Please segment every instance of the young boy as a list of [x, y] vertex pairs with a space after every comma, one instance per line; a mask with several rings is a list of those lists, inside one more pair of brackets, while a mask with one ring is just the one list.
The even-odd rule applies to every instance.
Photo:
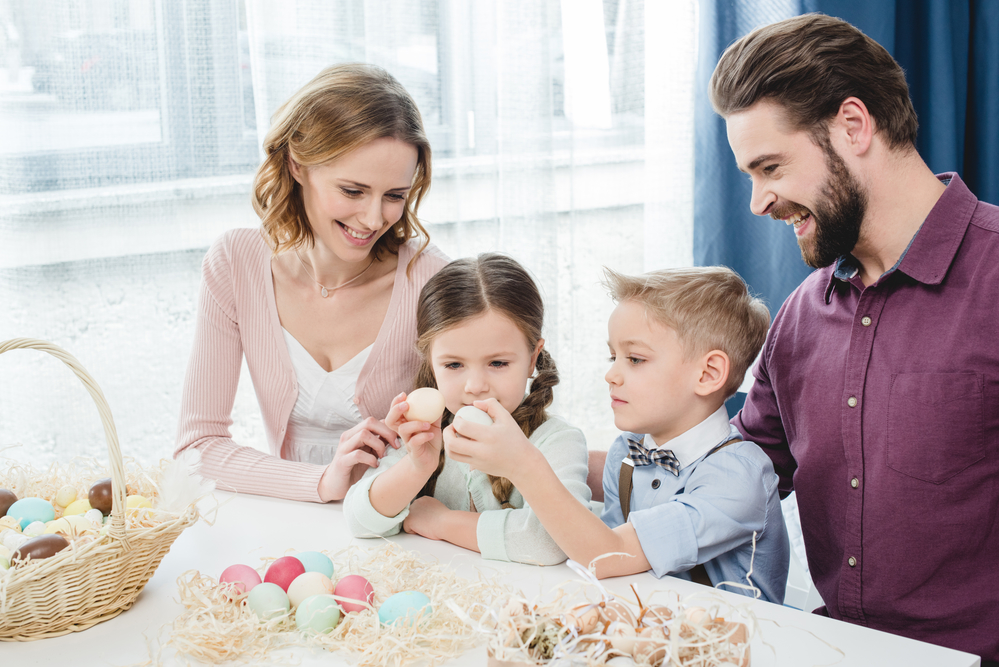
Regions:
[[[563, 551], [573, 560], [585, 564], [606, 553], [627, 554], [602, 558], [596, 565], [597, 577], [619, 576], [650, 570], [657, 576], [672, 575], [714, 585], [727, 582], [758, 587], [762, 600], [783, 603], [789, 556], [789, 544], [777, 493], [777, 479], [770, 460], [755, 444], [743, 441], [729, 422], [723, 402], [735, 392], [764, 342], [770, 319], [766, 306], [749, 294], [741, 277], [723, 266], [665, 270], [630, 278], [608, 270], [606, 283], [617, 305], [609, 320], [610, 369], [606, 374], [616, 426], [624, 431], [608, 450], [603, 479], [605, 508], [600, 519], [566, 490], [536, 450], [511, 451], [503, 434], [518, 427], [495, 400], [474, 402], [492, 416], [494, 425], [484, 426], [459, 419], [444, 433], [448, 455], [481, 471], [509, 478]], [[732, 591], [754, 596], [755, 591], [732, 587]]]

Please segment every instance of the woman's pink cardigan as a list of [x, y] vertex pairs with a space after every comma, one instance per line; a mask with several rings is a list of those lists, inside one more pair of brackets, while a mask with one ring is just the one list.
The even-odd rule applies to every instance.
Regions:
[[[201, 475], [216, 480], [219, 489], [321, 503], [317, 488], [325, 466], [283, 460], [281, 454], [287, 423], [298, 396], [298, 385], [277, 313], [271, 270], [271, 250], [259, 229], [237, 229], [226, 232], [212, 245], [204, 261], [195, 337], [185, 380], [175, 456], [190, 446], [200, 450], [202, 459]], [[399, 258], [390, 305], [371, 352], [357, 379], [355, 400], [363, 417], [384, 418], [395, 395], [411, 388], [418, 362], [415, 350], [417, 301], [421, 289], [427, 280], [449, 261], [433, 244], [418, 257], [407, 279], [407, 266], [420, 244], [412, 239], [399, 248]], [[230, 436], [231, 414], [244, 354], [262, 413], [270, 454], [234, 442]]]

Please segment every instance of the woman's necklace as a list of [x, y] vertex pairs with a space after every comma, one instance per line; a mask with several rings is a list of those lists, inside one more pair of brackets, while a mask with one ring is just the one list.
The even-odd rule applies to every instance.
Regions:
[[374, 262], [374, 257], [364, 269], [353, 278], [341, 284], [329, 289], [320, 283], [314, 276], [312, 272], [301, 257], [297, 249], [296, 251], [296, 255], [309, 276], [320, 288], [320, 291], [323, 298], [328, 297], [331, 292], [342, 288], [352, 283], [361, 277]]

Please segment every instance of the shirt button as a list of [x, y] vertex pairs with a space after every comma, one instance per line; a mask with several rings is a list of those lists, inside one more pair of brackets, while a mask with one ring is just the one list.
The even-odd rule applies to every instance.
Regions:
[[856, 397], [852, 396], [848, 398], [847, 403], [850, 408], [855, 407], [858, 403], [858, 401]]
[[661, 485], [661, 480], [657, 479], [654, 479], [651, 485], [653, 489], [658, 489]]
[[856, 558], [851, 556], [848, 560], [848, 563], [850, 567], [855, 567], [857, 563], [857, 562]]
[[862, 325], [865, 327], [871, 326], [872, 320], [869, 316], [864, 316], [861, 321]]
[[855, 477], [851, 479], [850, 483], [851, 487], [855, 489], [859, 487], [859, 479]]

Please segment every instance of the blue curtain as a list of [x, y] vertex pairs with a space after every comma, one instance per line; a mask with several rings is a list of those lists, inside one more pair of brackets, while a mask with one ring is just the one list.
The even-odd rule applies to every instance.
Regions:
[[884, 46], [904, 68], [920, 124], [916, 148], [934, 172], [957, 171], [981, 200], [999, 204], [999, 0], [782, 0], [700, 0], [699, 59], [697, 74], [694, 256], [696, 265], [724, 264], [739, 272], [755, 292], [765, 298], [773, 313], [810, 271], [801, 259], [793, 234], [781, 223], [752, 215], [749, 210], [750, 188], [748, 178], [736, 169], [722, 120], [711, 110], [706, 87], [720, 54], [731, 43], [757, 26], [807, 12], [820, 12], [847, 20]]

